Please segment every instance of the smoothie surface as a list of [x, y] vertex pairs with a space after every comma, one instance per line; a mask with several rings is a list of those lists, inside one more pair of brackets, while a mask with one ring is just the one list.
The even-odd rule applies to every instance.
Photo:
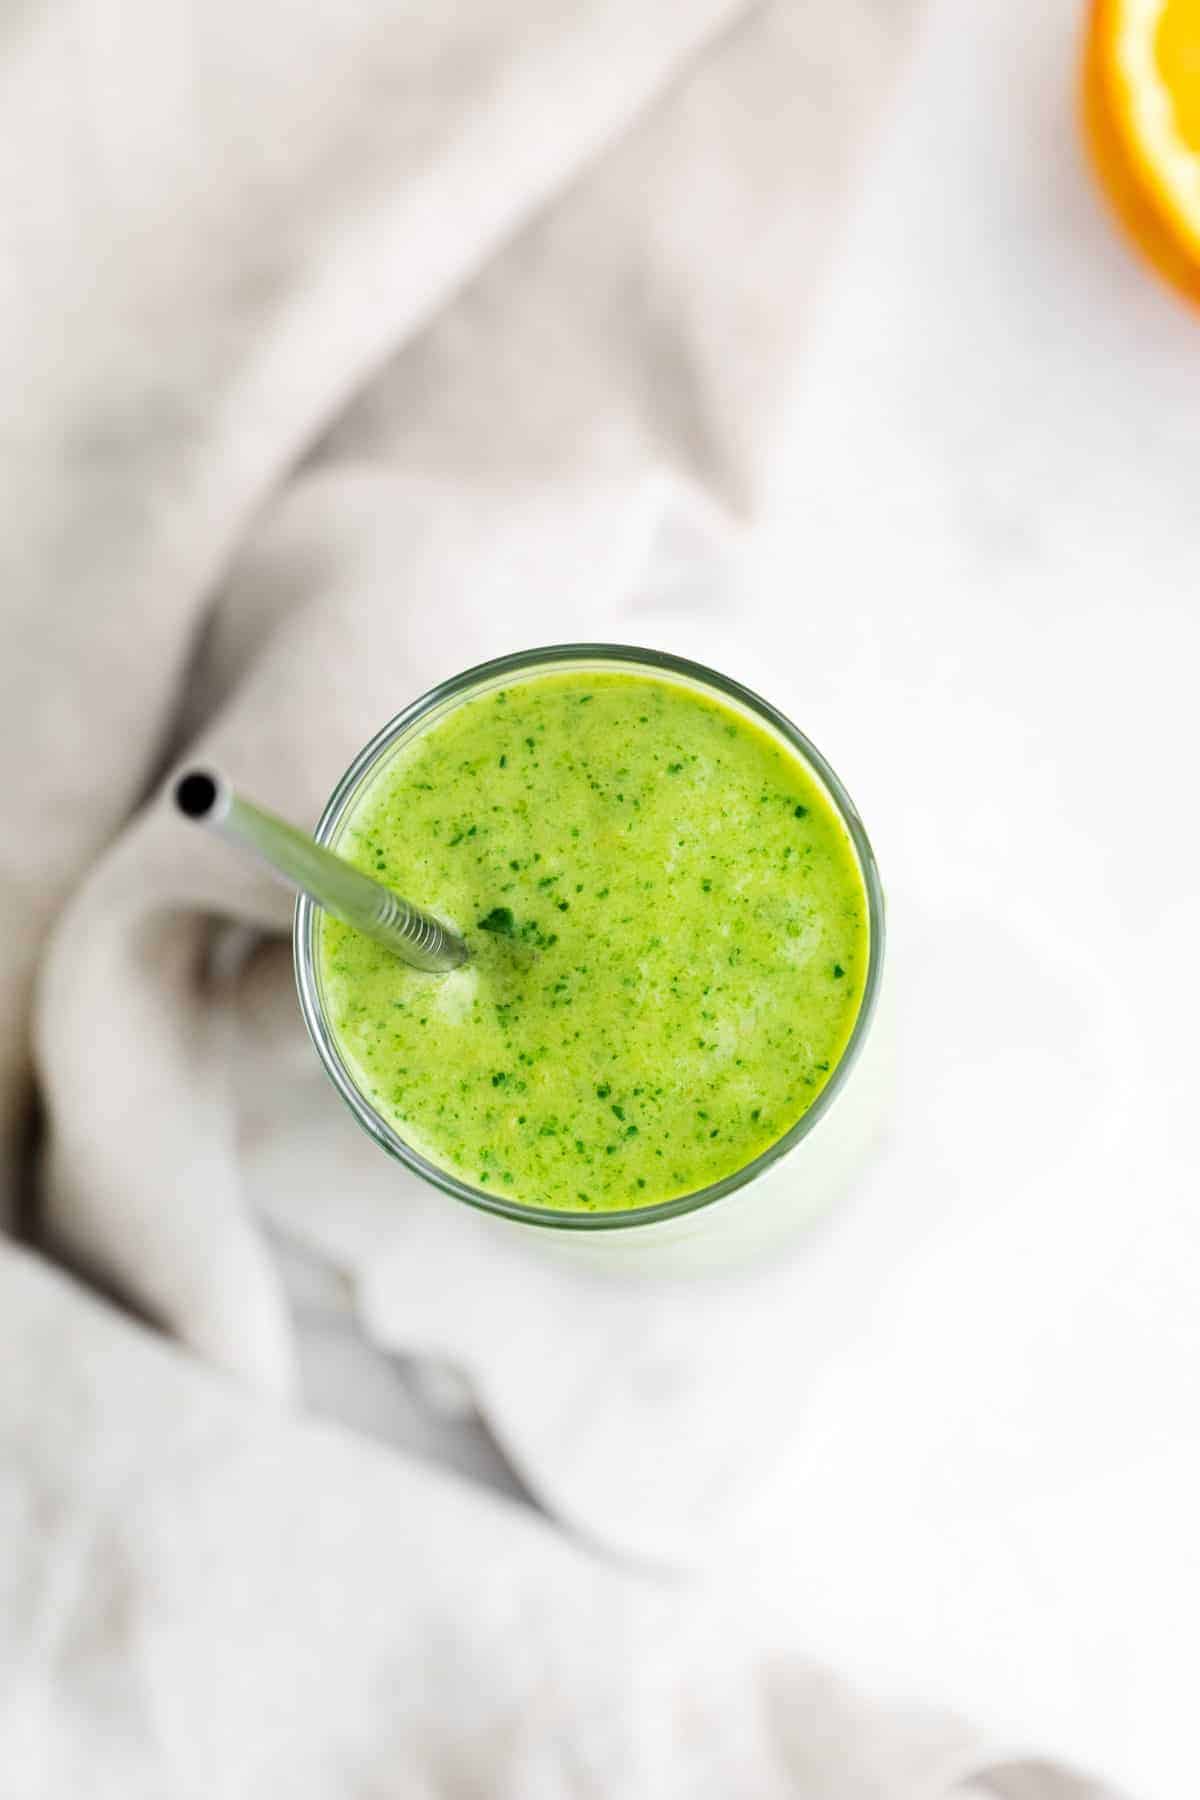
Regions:
[[772, 733], [704, 691], [646, 673], [613, 671], [534, 673], [462, 702], [380, 764], [339, 832], [338, 853], [462, 930], [472, 959], [450, 975], [419, 974], [328, 914], [319, 918], [319, 974], [329, 1023], [356, 1085], [409, 1146], [472, 1186], [532, 1207], [588, 1212], [651, 1206], [696, 1191], [743, 1167], [790, 1129], [816, 1099], [844, 1052], [859, 1009], [868, 962], [868, 908], [863, 876], [845, 828], [815, 774]]

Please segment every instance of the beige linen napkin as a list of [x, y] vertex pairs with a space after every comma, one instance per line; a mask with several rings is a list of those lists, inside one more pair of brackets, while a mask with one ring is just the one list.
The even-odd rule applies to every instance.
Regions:
[[944, 1800], [968, 1794], [1022, 1800], [1105, 1800], [1105, 1789], [988, 1747], [956, 1720], [879, 1705], [804, 1662], [758, 1653], [742, 1622], [671, 1586], [655, 1586], [584, 1557], [526, 1512], [328, 1429], [296, 1423], [117, 1317], [20, 1253], [0, 1250], [0, 1303], [8, 1377], [0, 1386], [0, 1752], [5, 1800], [184, 1800], [185, 1795], [247, 1800], [284, 1793], [292, 1800], [728, 1800]]

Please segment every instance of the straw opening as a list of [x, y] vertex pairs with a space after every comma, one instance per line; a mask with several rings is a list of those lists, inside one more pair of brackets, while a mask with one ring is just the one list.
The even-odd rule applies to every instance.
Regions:
[[203, 820], [214, 810], [218, 796], [218, 786], [212, 776], [202, 771], [190, 771], [182, 776], [176, 784], [174, 796], [177, 807], [187, 817], [194, 820]]

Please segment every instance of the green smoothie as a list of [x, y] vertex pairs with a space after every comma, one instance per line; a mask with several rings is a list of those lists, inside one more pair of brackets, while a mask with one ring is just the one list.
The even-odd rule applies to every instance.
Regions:
[[525, 674], [463, 702], [382, 762], [336, 839], [339, 854], [457, 926], [470, 943], [470, 963], [447, 976], [419, 974], [328, 914], [320, 917], [319, 970], [328, 1020], [355, 1083], [396, 1132], [426, 1159], [489, 1194], [552, 1210], [611, 1211], [648, 1206], [696, 1191], [745, 1166], [790, 1129], [818, 1097], [846, 1048], [860, 1006], [869, 957], [868, 900], [846, 827], [814, 774], [780, 739], [708, 694], [670, 679], [617, 671]]

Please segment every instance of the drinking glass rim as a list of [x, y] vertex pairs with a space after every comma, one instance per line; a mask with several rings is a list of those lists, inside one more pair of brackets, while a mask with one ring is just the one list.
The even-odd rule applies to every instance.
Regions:
[[367, 774], [400, 740], [432, 712], [506, 677], [525, 676], [548, 667], [632, 666], [699, 685], [730, 700], [781, 736], [821, 782], [850, 838], [866, 890], [868, 906], [868, 966], [858, 1013], [845, 1049], [818, 1097], [786, 1133], [745, 1165], [707, 1186], [654, 1205], [603, 1212], [574, 1212], [529, 1206], [479, 1189], [428, 1160], [404, 1140], [364, 1097], [339, 1052], [322, 1004], [316, 949], [320, 909], [305, 893], [298, 896], [294, 913], [293, 948], [296, 983], [304, 1022], [327, 1075], [360, 1124], [386, 1152], [439, 1190], [481, 1211], [529, 1225], [568, 1231], [609, 1231], [658, 1223], [700, 1211], [747, 1185], [790, 1152], [818, 1124], [841, 1091], [865, 1041], [876, 1007], [885, 943], [885, 902], [875, 857], [861, 819], [845, 787], [817, 747], [783, 713], [751, 689], [714, 669], [668, 652], [620, 644], [572, 643], [517, 651], [477, 664], [429, 689], [392, 718], [363, 747], [337, 783], [316, 827], [315, 838], [325, 846], [332, 842]]

